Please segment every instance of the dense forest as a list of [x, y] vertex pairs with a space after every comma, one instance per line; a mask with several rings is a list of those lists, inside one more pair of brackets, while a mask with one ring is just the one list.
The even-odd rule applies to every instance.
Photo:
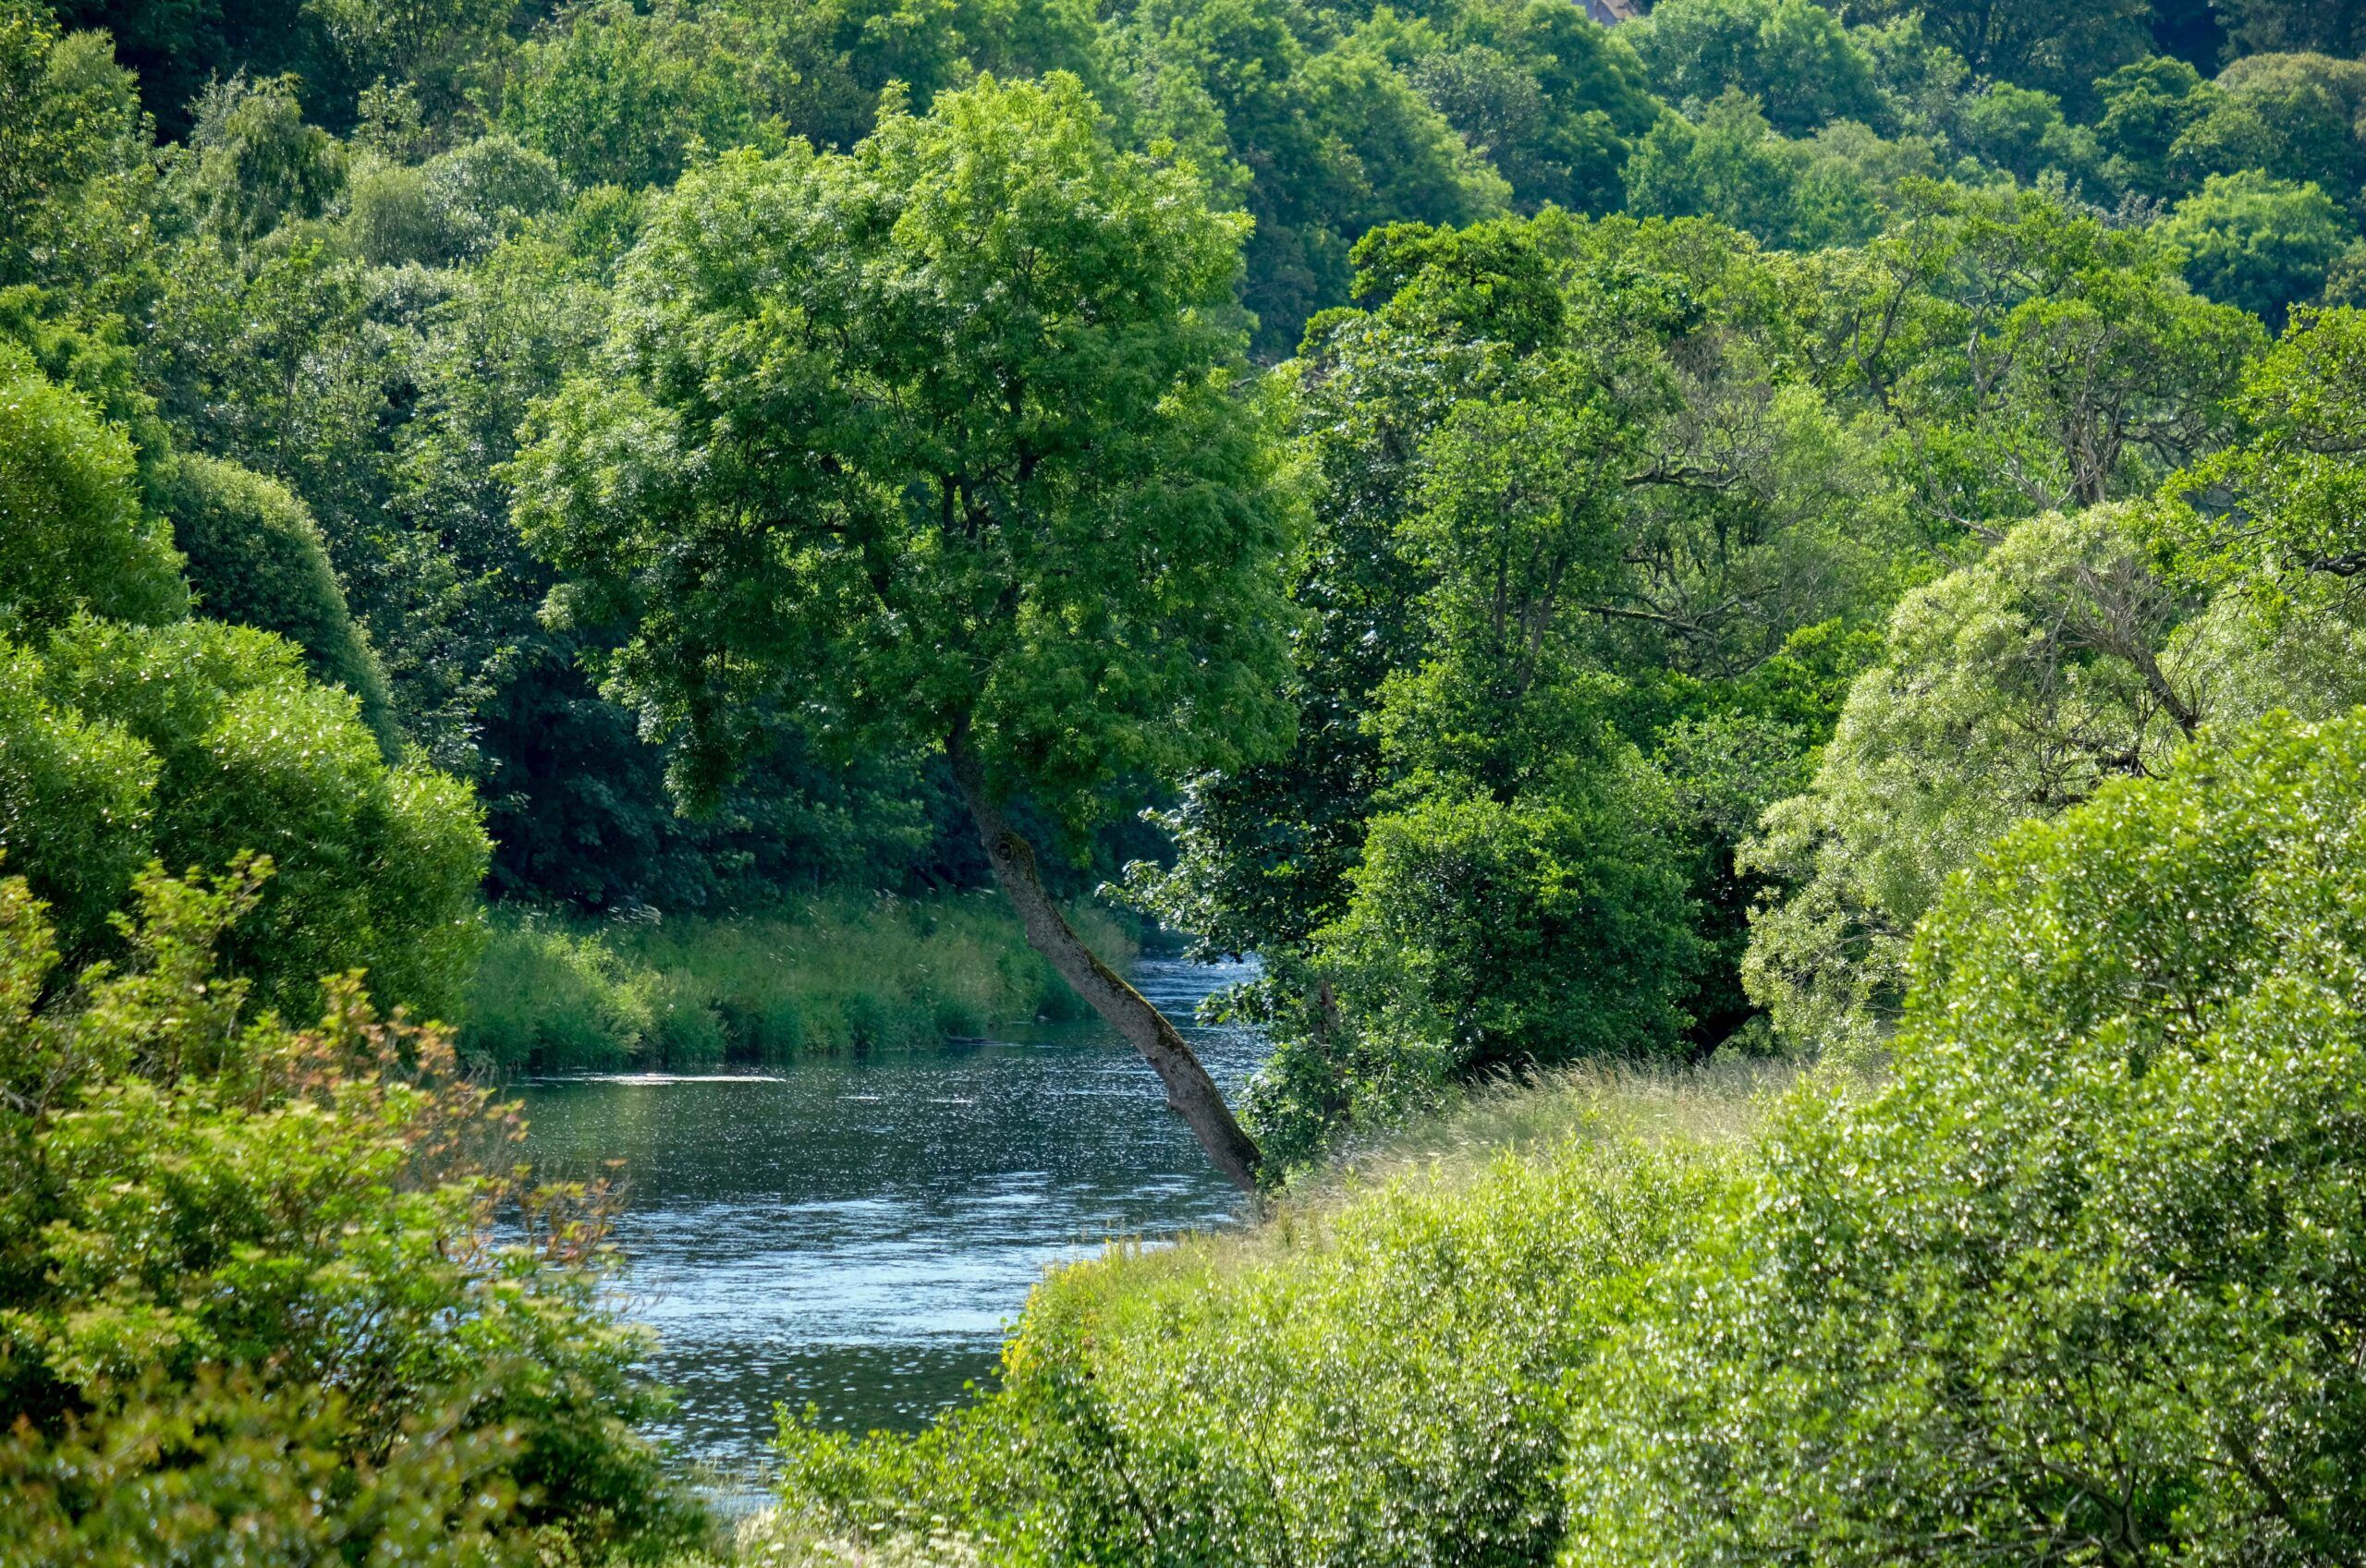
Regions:
[[[2343, 1564], [2366, 1543], [2366, 11], [2343, 0], [1663, 0], [1641, 14], [1565, 0], [0, 0], [0, 1563], [750, 1562]], [[600, 1063], [739, 1064], [1090, 1009], [1144, 1054], [1213, 1161], [1272, 1215], [1247, 1249], [1112, 1258], [1047, 1282], [1009, 1346], [1002, 1386], [916, 1439], [848, 1440], [789, 1419], [785, 1505], [731, 1548], [645, 1431], [664, 1404], [606, 1289], [615, 1191], [516, 1170], [488, 1072]], [[1211, 1007], [1273, 1042], [1237, 1105], [1112, 962], [1160, 934], [1260, 966]], [[1569, 1130], [1543, 1148], [1337, 1197], [1342, 1170], [1413, 1127], [1463, 1125], [1510, 1081], [1534, 1082]], [[1760, 1110], [1703, 1134], [1636, 1084], [1760, 1086]], [[762, 930], [854, 954], [787, 972]]]

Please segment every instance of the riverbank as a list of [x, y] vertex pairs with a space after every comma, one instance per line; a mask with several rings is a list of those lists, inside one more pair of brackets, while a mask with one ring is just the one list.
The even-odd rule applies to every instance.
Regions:
[[[596, 1177], [619, 1160], [630, 1196], [609, 1234], [631, 1266], [632, 1317], [657, 1334], [643, 1367], [677, 1401], [659, 1433], [737, 1502], [768, 1491], [778, 1405], [808, 1406], [831, 1428], [917, 1430], [994, 1380], [1004, 1336], [1048, 1266], [1098, 1254], [1104, 1238], [1165, 1237], [1230, 1225], [1239, 1196], [1215, 1173], [1137, 1052], [1091, 1025], [1025, 1030], [1026, 1039], [819, 1054], [752, 1072], [579, 1075], [536, 1078], [515, 1087], [529, 1128], [517, 1156], [553, 1181]], [[1249, 968], [1144, 958], [1128, 973], [1170, 1016], [1189, 1020], [1201, 995], [1246, 978]], [[1220, 1085], [1233, 1091], [1262, 1057], [1262, 1041], [1250, 1032], [1186, 1024], [1183, 1031]]]
[[[761, 914], [590, 921], [540, 910], [500, 908], [460, 1034], [460, 1051], [473, 1070], [496, 1076], [612, 1071], [689, 1071], [782, 1063], [805, 1054], [935, 1044], [1017, 1021], [1067, 1022], [1084, 1016], [1084, 1005], [1026, 943], [1019, 923], [998, 894], [978, 893], [910, 899], [860, 893], [828, 894]], [[1135, 954], [1134, 936], [1111, 912], [1087, 905], [1069, 913], [1081, 936], [1107, 959], [1121, 966]]]
[[1280, 1198], [1254, 1229], [1197, 1234], [1169, 1247], [1119, 1247], [1047, 1276], [1005, 1348], [1001, 1387], [914, 1439], [790, 1428], [785, 1440], [786, 1506], [750, 1526], [740, 1561], [781, 1565], [876, 1561], [1550, 1562], [1564, 1521], [1558, 1500], [1576, 1388], [1623, 1309], [1623, 1282], [1686, 1244], [1742, 1183], [1760, 1115], [1782, 1074], [1742, 1067], [1689, 1073], [1602, 1068], [1478, 1091], [1457, 1111], [1347, 1159]]

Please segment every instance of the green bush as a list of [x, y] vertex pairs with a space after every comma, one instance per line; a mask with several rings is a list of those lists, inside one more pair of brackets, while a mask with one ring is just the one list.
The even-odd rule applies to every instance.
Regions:
[[171, 464], [161, 483], [161, 504], [168, 515], [202, 614], [277, 633], [304, 649], [311, 672], [323, 681], [343, 687], [360, 700], [363, 719], [391, 756], [396, 745], [384, 674], [350, 614], [329, 561], [322, 536], [307, 507], [278, 482], [226, 462], [186, 455]]
[[339, 985], [318, 1028], [299, 1034], [250, 1015], [246, 983], [213, 971], [215, 943], [254, 907], [264, 868], [244, 863], [213, 885], [145, 877], [128, 965], [56, 986], [53, 938], [21, 879], [0, 881], [0, 1540], [11, 1565], [358, 1562], [497, 1565], [652, 1558], [697, 1536], [701, 1523], [633, 1427], [661, 1407], [631, 1372], [643, 1343], [602, 1307], [604, 1196], [579, 1189], [537, 1191], [471, 1163], [506, 1142], [514, 1116], [457, 1079], [443, 1036], [376, 1019], [356, 988]]
[[471, 988], [462, 1046], [472, 1058], [499, 1065], [556, 1071], [610, 1067], [639, 1060], [647, 1051], [654, 1030], [650, 973], [628, 963], [596, 935], [573, 932], [546, 917], [511, 914], [497, 917]]
[[[482, 937], [477, 886], [489, 851], [468, 787], [410, 761], [389, 768], [358, 717], [354, 697], [311, 683], [295, 647], [267, 633], [198, 620], [149, 629], [82, 620], [54, 637], [44, 663], [55, 706], [119, 727], [152, 752], [157, 768], [150, 852], [169, 866], [220, 868], [243, 850], [270, 854], [280, 869], [259, 910], [226, 939], [225, 959], [268, 1001], [296, 1017], [313, 1011], [318, 976], [365, 967], [378, 993], [432, 1015], [455, 1014]], [[28, 858], [18, 870], [49, 872]]]
[[135, 456], [128, 438], [101, 421], [76, 395], [48, 383], [13, 345], [0, 344], [0, 636], [22, 638], [55, 627], [80, 611], [146, 624], [168, 620], [186, 613], [187, 596], [167, 531], [140, 509], [133, 481]]
[[2019, 1561], [2297, 1564], [2354, 1560], [2366, 1547], [2366, 709], [2317, 727], [2273, 718], [2244, 737], [2188, 749], [2161, 779], [2115, 784], [2055, 822], [2020, 827], [1953, 884], [1920, 934], [1892, 1080], [1871, 1096], [1804, 1091], [1772, 1124], [1761, 1190], [1717, 1239], [1664, 1272], [1635, 1328], [1596, 1363], [1607, 1375], [1573, 1449], [1568, 1564], [1982, 1562], [2006, 1546]]
[[137, 740], [112, 724], [91, 723], [48, 700], [41, 661], [0, 639], [0, 851], [9, 870], [26, 874], [34, 892], [51, 906], [69, 950], [80, 949], [106, 929], [106, 919], [147, 857], [156, 769], [153, 758]]
[[1653, 774], [1639, 767], [1599, 788], [1508, 807], [1485, 799], [1433, 798], [1372, 823], [1348, 913], [1316, 940], [1336, 965], [1341, 998], [1375, 1029], [1437, 1052], [1451, 1074], [1669, 1050], [1686, 1020], [1677, 1005], [1693, 951], [1683, 874], [1657, 830], [1669, 813]]
[[2203, 722], [2241, 722], [2281, 704], [2322, 716], [2363, 699], [2356, 603], [2305, 589], [2271, 597], [2233, 587], [2214, 602], [2177, 574], [2159, 571], [2151, 541], [2171, 517], [2163, 508], [2106, 505], [2021, 522], [1984, 558], [1905, 597], [1891, 618], [1884, 661], [1858, 678], [1809, 790], [1770, 808], [1740, 862], [1777, 885], [1753, 917], [1742, 979], [1790, 1042], [1847, 1054], [1877, 1050], [1903, 1003], [1907, 950], [1914, 929], [1949, 877], [2018, 820], [2055, 815], [2088, 798], [2108, 780], [2157, 771]]

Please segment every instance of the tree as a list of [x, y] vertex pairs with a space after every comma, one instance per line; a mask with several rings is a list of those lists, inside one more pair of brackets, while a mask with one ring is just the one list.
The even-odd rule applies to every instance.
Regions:
[[2225, 26], [2232, 43], [2247, 54], [2308, 51], [2334, 56], [2353, 58], [2366, 53], [2366, 21], [2346, 0], [2218, 0], [2217, 8], [2225, 14]]
[[[269, 853], [280, 868], [258, 910], [226, 943], [225, 957], [267, 1002], [296, 1016], [311, 1009], [321, 976], [369, 968], [379, 993], [432, 1016], [456, 1016], [483, 935], [478, 893], [488, 848], [468, 787], [409, 759], [390, 766], [360, 718], [357, 699], [308, 679], [299, 650], [271, 634], [201, 620], [141, 628], [84, 618], [55, 634], [43, 652], [43, 691], [57, 711], [132, 736], [153, 759], [155, 774], [149, 854], [172, 866], [223, 867], [243, 850]], [[104, 923], [66, 933], [72, 951], [103, 950]], [[56, 868], [26, 857], [17, 869], [55, 876]]]
[[2148, 233], [2105, 226], [2092, 214], [2043, 193], [1908, 182], [1903, 212], [1876, 240], [1856, 252], [1802, 259], [1794, 290], [1812, 322], [1802, 340], [1824, 385], [1872, 403], [1889, 430], [1890, 461], [1939, 527], [1933, 542], [1965, 531], [1989, 535], [2031, 515], [2150, 494], [2172, 470], [2214, 453], [2235, 437], [2241, 375], [2265, 344], [2259, 323], [2241, 310], [2197, 298]]
[[1248, 1185], [1258, 1153], [1169, 1023], [1076, 940], [1006, 804], [1020, 792], [1078, 829], [1099, 815], [1101, 787], [1129, 773], [1176, 773], [1255, 756], [1287, 738], [1285, 607], [1277, 562], [1295, 527], [1258, 419], [1229, 389], [1241, 346], [1227, 302], [1243, 225], [1210, 212], [1191, 176], [1113, 149], [1080, 83], [1057, 77], [944, 94], [926, 118], [893, 114], [855, 154], [730, 155], [690, 176], [655, 210], [626, 274], [601, 377], [573, 383], [538, 415], [535, 443], [518, 458], [518, 517], [534, 545], [572, 578], [557, 603], [580, 623], [631, 628], [608, 667], [611, 687], [686, 744], [676, 773], [688, 795], [711, 796], [754, 735], [759, 703], [778, 699], [840, 747], [938, 744], [1031, 942], [1152, 1064], [1219, 1170]]
[[2052, 94], [1998, 82], [1964, 103], [1961, 137], [1982, 159], [2032, 186], [2049, 170], [2077, 180], [2092, 178], [2103, 160], [2094, 134], [2066, 122], [2060, 100]]
[[1843, 1053], [1877, 1048], [1904, 1002], [1908, 951], [1915, 928], [1953, 874], [2015, 823], [2077, 806], [2114, 778], [2155, 776], [2205, 722], [2239, 722], [2278, 706], [2323, 716], [2366, 697], [2357, 671], [2362, 634], [2354, 613], [2330, 595], [2257, 599], [2237, 585], [2214, 601], [2189, 579], [2156, 569], [2153, 541], [2164, 520], [2150, 509], [2108, 506], [2023, 522], [1983, 559], [1906, 597], [1892, 616], [1885, 660], [1858, 678], [1809, 790], [1773, 808], [1741, 859], [1776, 887], [1753, 918], [1744, 982], [1786, 1036]]
[[1653, 91], [1672, 103], [1710, 103], [1730, 89], [1758, 99], [1774, 128], [1788, 136], [1804, 135], [1835, 119], [1873, 120], [1880, 111], [1872, 60], [1833, 12], [1806, 0], [1665, 0], [1619, 34], [1643, 58]]
[[2251, 56], [2233, 63], [2196, 100], [2204, 111], [2180, 131], [2168, 154], [2172, 168], [2189, 183], [2210, 175], [2257, 172], [2297, 183], [2313, 182], [2346, 197], [2366, 176], [2366, 138], [2358, 133], [2358, 115], [2366, 106], [2366, 63], [2303, 54]]
[[487, 76], [497, 81], [496, 50], [506, 25], [516, 7], [513, 0], [302, 0], [303, 12], [323, 26], [356, 77], [402, 82], [421, 90], [432, 113], [447, 113], [461, 106], [468, 90]]
[[2157, 199], [2175, 197], [2189, 188], [2189, 182], [2171, 168], [2172, 151], [2189, 128], [2208, 115], [2217, 100], [2217, 91], [2186, 60], [2154, 56], [2123, 66], [2095, 84], [2104, 109], [2096, 134], [2109, 155], [2107, 173], [2115, 184]]
[[148, 244], [145, 215], [155, 178], [149, 133], [130, 74], [117, 67], [106, 36], [84, 33], [61, 37], [49, 10], [35, 0], [0, 2], [0, 286], [29, 283], [68, 286], [81, 307], [96, 315], [121, 304], [126, 273], [137, 275]]
[[2095, 79], [2148, 53], [2149, 0], [2076, 0], [2068, 6], [2047, 0], [1875, 0], [1851, 14], [1874, 22], [1919, 12], [1926, 38], [1959, 55], [1976, 75], [2055, 92], [2077, 112], [2084, 113], [2093, 100]]
[[2177, 489], [2192, 508], [2179, 513], [2170, 539], [2181, 569], [2205, 581], [2221, 582], [2258, 571], [2323, 575], [2343, 582], [2366, 573], [2366, 310], [2342, 309], [2298, 311], [2284, 337], [2256, 370], [2246, 389], [2245, 411], [2255, 426], [2253, 438], [2181, 480]]
[[1861, 244], [1880, 232], [1895, 188], [1908, 176], [1928, 176], [1934, 168], [1928, 148], [1918, 142], [1886, 143], [1855, 121], [1827, 126], [1811, 140], [1792, 140], [1775, 133], [1756, 101], [1730, 88], [1701, 109], [1697, 126], [1675, 115], [1666, 115], [1639, 144], [1626, 169], [1628, 210], [1641, 214], [1708, 216], [1744, 231], [1769, 247], [1805, 249]]
[[2191, 286], [2214, 299], [2244, 308], [2280, 330], [2292, 307], [2322, 293], [2329, 266], [2356, 241], [2356, 231], [2332, 199], [2314, 184], [2296, 185], [2252, 171], [2231, 176], [2211, 175], [2201, 191], [2180, 202], [2161, 230]]
[[1504, 210], [1511, 191], [1389, 57], [1385, 34], [1372, 29], [1331, 38], [1311, 13], [1288, 0], [1210, 0], [1186, 8], [1141, 3], [1111, 25], [1111, 93], [1121, 131], [1130, 146], [1172, 140], [1237, 193], [1254, 222], [1247, 238], [1242, 300], [1257, 318], [1256, 350], [1277, 359], [1293, 348], [1312, 314], [1348, 298], [1351, 246], [1370, 228], [1391, 222], [1470, 223]]
[[5, 845], [12, 881], [43, 901], [72, 941], [87, 943], [104, 925], [150, 853], [156, 763], [147, 748], [116, 726], [91, 720], [51, 700], [42, 662], [30, 652], [0, 639], [0, 845]]
[[304, 120], [295, 76], [252, 81], [242, 75], [210, 83], [193, 104], [194, 121], [188, 143], [192, 155], [183, 167], [179, 194], [198, 227], [239, 243], [250, 243], [287, 221], [316, 218], [345, 188], [345, 150], [334, 136]]
[[524, 142], [552, 156], [567, 176], [579, 184], [612, 183], [630, 188], [673, 182], [694, 141], [717, 151], [750, 144], [779, 145], [780, 134], [768, 113], [761, 51], [748, 21], [723, 8], [694, 10], [669, 3], [643, 13], [617, 0], [569, 9], [522, 47], [502, 97], [500, 121]]

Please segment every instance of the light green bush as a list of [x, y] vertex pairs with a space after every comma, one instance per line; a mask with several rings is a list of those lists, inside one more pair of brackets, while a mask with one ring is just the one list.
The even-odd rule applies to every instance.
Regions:
[[217, 883], [141, 880], [125, 964], [64, 979], [41, 909], [21, 879], [0, 879], [0, 1558], [15, 1568], [101, 1564], [406, 1562], [502, 1568], [578, 1562], [648, 1561], [702, 1534], [697, 1513], [634, 1428], [663, 1408], [632, 1370], [645, 1343], [604, 1307], [605, 1199], [590, 1190], [545, 1190], [471, 1163], [477, 1151], [502, 1149], [514, 1118], [457, 1077], [449, 1044], [439, 1033], [380, 1020], [351, 985], [337, 987], [326, 1018], [302, 1034], [254, 1018], [246, 984], [215, 969], [222, 932], [253, 910], [262, 868], [243, 861]]
[[653, 1032], [651, 974], [626, 962], [597, 936], [571, 931], [548, 918], [511, 913], [496, 918], [470, 992], [464, 1042], [471, 1057], [506, 1065], [531, 1065], [545, 1072], [611, 1066], [638, 1060], [648, 1051]]
[[0, 638], [0, 850], [6, 871], [26, 876], [36, 894], [51, 906], [60, 941], [69, 954], [81, 952], [106, 930], [106, 919], [147, 856], [156, 772], [154, 759], [138, 740], [111, 723], [92, 723], [48, 700], [41, 661]]
[[2296, 184], [2250, 169], [2235, 175], [2210, 175], [2201, 191], [2180, 202], [2160, 230], [2190, 284], [2208, 298], [2244, 308], [2280, 329], [2293, 306], [2320, 297], [2331, 265], [2357, 241], [2357, 230], [2336, 201], [2314, 183]]
[[2157, 566], [2150, 541], [2161, 516], [2156, 508], [2107, 505], [2025, 521], [1982, 560], [1906, 597], [1892, 616], [1884, 661], [1859, 677], [1809, 790], [1772, 808], [1739, 858], [1779, 889], [1754, 915], [1742, 978], [1789, 1041], [1848, 1054], [1877, 1050], [1903, 1004], [1907, 950], [1914, 929], [1950, 876], [2018, 821], [2055, 815], [2090, 797], [2109, 780], [2157, 772], [2203, 721], [2241, 721], [2281, 704], [2321, 717], [2362, 699], [2356, 604], [2305, 585], [2279, 598], [2230, 590], [2215, 602]]
[[148, 624], [184, 614], [188, 599], [167, 530], [141, 510], [133, 481], [134, 456], [128, 439], [99, 419], [76, 395], [48, 383], [13, 345], [0, 345], [0, 636], [36, 637], [80, 611]]
[[199, 620], [146, 629], [84, 619], [54, 637], [44, 664], [53, 702], [124, 730], [152, 752], [157, 766], [151, 852], [169, 867], [222, 868], [242, 850], [270, 854], [279, 869], [259, 910], [226, 940], [225, 957], [264, 998], [294, 1018], [316, 1012], [319, 977], [365, 967], [378, 994], [430, 1015], [454, 1015], [482, 937], [478, 888], [489, 849], [467, 786], [410, 761], [389, 768], [359, 717], [354, 697], [310, 682], [296, 647], [264, 632]]
[[384, 674], [351, 615], [331, 566], [318, 525], [300, 501], [276, 481], [227, 462], [185, 455], [172, 464], [160, 483], [161, 496], [202, 614], [277, 633], [304, 649], [311, 670], [322, 681], [342, 686], [360, 700], [362, 717], [391, 756], [397, 747]]

